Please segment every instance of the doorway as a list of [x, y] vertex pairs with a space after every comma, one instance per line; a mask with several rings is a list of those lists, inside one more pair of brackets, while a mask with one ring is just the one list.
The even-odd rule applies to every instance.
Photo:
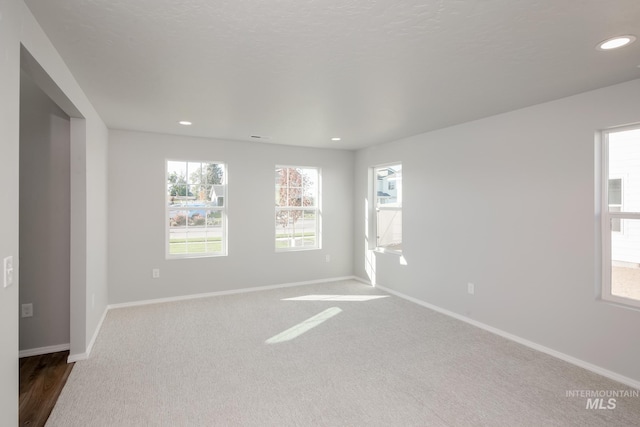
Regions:
[[19, 247], [19, 316], [19, 343], [20, 357], [69, 350], [70, 336], [70, 118], [58, 105], [47, 96], [26, 71], [21, 70], [20, 99], [20, 166]]

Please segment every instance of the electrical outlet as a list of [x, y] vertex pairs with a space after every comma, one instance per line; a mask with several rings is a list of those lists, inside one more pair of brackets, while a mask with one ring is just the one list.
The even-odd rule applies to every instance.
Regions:
[[156, 269], [152, 269], [152, 278], [156, 279], [160, 277], [160, 269], [154, 268]]
[[23, 318], [29, 317], [33, 317], [33, 305], [32, 303], [28, 303], [26, 304], [22, 304], [21, 309]]
[[468, 293], [473, 295], [475, 292], [475, 287], [474, 283], [470, 283], [469, 281], [468, 286]]
[[3, 284], [5, 288], [10, 287], [13, 283], [14, 272], [13, 265], [13, 256], [9, 256], [4, 258], [3, 280]]
[[325, 257], [325, 260], [328, 264], [331, 260], [331, 257], [328, 253]]

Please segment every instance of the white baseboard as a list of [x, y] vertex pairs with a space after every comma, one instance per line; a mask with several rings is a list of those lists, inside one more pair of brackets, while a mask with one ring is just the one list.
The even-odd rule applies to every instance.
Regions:
[[97, 326], [95, 331], [89, 344], [85, 352], [81, 353], [70, 354], [67, 360], [68, 363], [77, 362], [75, 361], [85, 360], [89, 358], [91, 352], [102, 326], [105, 319], [108, 311], [108, 307], [106, 307]]
[[19, 358], [29, 357], [34, 356], [52, 353], [63, 351], [66, 351], [70, 349], [70, 343], [66, 343], [62, 344], [37, 348], [30, 349], [24, 350], [19, 351]]
[[[85, 360], [89, 358], [93, 347], [101, 329], [104, 321], [109, 310], [114, 309], [147, 305], [153, 304], [180, 301], [194, 299], [251, 292], [281, 288], [309, 285], [336, 281], [358, 279], [354, 276], [339, 277], [315, 280], [282, 284], [240, 289], [188, 295], [173, 297], [123, 303], [108, 305], [105, 309], [91, 340], [85, 352], [70, 354], [67, 360], [70, 363], [78, 361]], [[65, 350], [69, 350], [68, 343]]]
[[364, 279], [357, 276], [353, 276], [352, 279], [362, 283], [370, 286], [375, 287], [375, 285], [369, 280]]
[[67, 363], [73, 363], [78, 361], [85, 360], [89, 358], [89, 353], [86, 352], [82, 353], [70, 354], [68, 358], [67, 359]]
[[[376, 283], [375, 287], [396, 296], [464, 322], [520, 344], [590, 371], [636, 389], [640, 390], [640, 381], [625, 376], [566, 354], [544, 346], [472, 319], [451, 311], [442, 308], [377, 284]], [[371, 283], [361, 278], [355, 279], [371, 286]]]
[[359, 280], [354, 276], [345, 276], [343, 277], [339, 277], [315, 280], [263, 286], [212, 292], [208, 293], [193, 294], [180, 296], [147, 300], [113, 304], [108, 306], [109, 310], [114, 309], [139, 306], [154, 304], [180, 301], [218, 296], [238, 294], [282, 288], [310, 285], [345, 280]]
[[[67, 360], [70, 363], [88, 359], [100, 331], [103, 323], [109, 310], [114, 309], [147, 305], [153, 304], [180, 301], [217, 296], [237, 294], [266, 290], [281, 288], [300, 286], [331, 282], [343, 280], [359, 280], [354, 276], [339, 277], [307, 281], [265, 286], [240, 289], [188, 295], [131, 302], [108, 305], [103, 313], [98, 325], [90, 342], [85, 352], [70, 354]], [[65, 350], [69, 350], [68, 343]]]

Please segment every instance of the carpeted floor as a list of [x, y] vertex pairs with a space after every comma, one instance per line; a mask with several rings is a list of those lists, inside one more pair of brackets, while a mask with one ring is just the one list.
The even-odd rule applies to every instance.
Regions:
[[577, 367], [355, 281], [338, 282], [111, 310], [108, 314], [89, 360], [77, 362], [48, 422], [47, 426], [488, 426], [631, 426], [640, 424], [640, 397], [616, 397], [613, 409], [587, 409], [587, 396], [567, 396], [573, 391], [606, 392], [632, 389]]

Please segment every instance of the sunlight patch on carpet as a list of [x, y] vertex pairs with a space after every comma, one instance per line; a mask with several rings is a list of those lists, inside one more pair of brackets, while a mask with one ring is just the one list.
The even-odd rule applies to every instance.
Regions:
[[323, 323], [343, 311], [337, 307], [331, 307], [312, 317], [266, 340], [266, 344], [274, 344], [292, 340]]

